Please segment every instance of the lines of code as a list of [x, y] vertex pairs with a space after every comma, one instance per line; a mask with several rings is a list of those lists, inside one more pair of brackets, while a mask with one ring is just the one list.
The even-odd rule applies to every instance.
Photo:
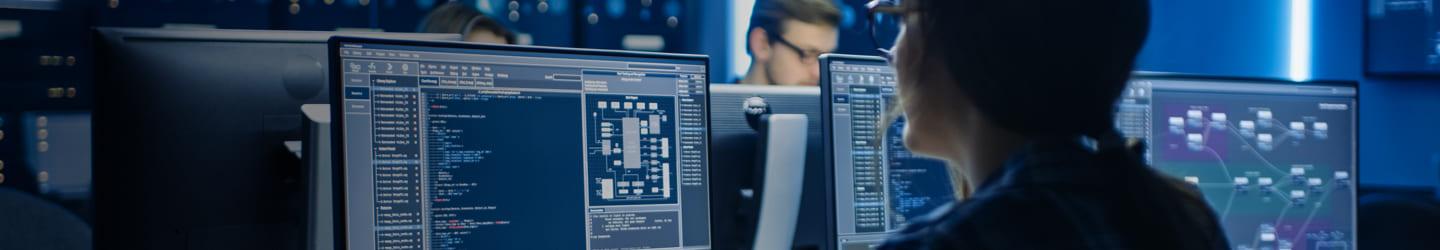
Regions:
[[879, 87], [867, 86], [852, 86], [849, 97], [851, 121], [850, 119], [852, 141], [836, 143], [851, 143], [853, 148], [851, 152], [853, 159], [854, 197], [853, 197], [855, 212], [854, 219], [856, 232], [882, 232], [886, 231], [885, 212], [885, 182], [883, 164], [881, 153], [881, 145], [879, 124], [883, 113], [882, 98], [877, 94]]
[[415, 115], [418, 99], [418, 89], [413, 77], [374, 76], [370, 79], [373, 91], [373, 140], [375, 205], [376, 249], [419, 249], [423, 244], [417, 237], [422, 234], [421, 196], [418, 192], [421, 186], [419, 173], [420, 161], [419, 117]]
[[535, 52], [465, 51], [411, 47], [400, 50], [390, 46], [348, 45], [341, 48], [344, 89], [344, 139], [347, 245], [358, 249], [622, 249], [700, 247], [709, 246], [708, 188], [706, 184], [706, 82], [703, 60], [646, 58], [623, 56], [571, 56], [567, 53]]
[[[577, 191], [582, 190], [580, 173], [566, 168], [581, 165], [577, 156], [566, 157], [582, 146], [579, 141], [581, 125], [574, 121], [578, 114], [579, 95], [550, 93], [507, 91], [485, 91], [427, 88], [424, 92], [427, 176], [427, 209], [430, 213], [429, 238], [431, 249], [462, 249], [466, 246], [482, 245], [505, 248], [576, 249], [584, 246], [581, 240], [555, 240], [520, 242], [513, 240], [541, 235], [580, 235], [584, 233], [583, 215], [573, 209], [582, 205]], [[545, 202], [514, 202], [528, 200]]]
[[905, 121], [903, 117], [895, 120], [887, 129], [885, 147], [889, 191], [890, 229], [897, 230], [904, 226], [910, 219], [927, 214], [932, 210], [954, 200], [954, 194], [945, 163], [937, 160], [913, 155], [904, 145], [903, 136]]

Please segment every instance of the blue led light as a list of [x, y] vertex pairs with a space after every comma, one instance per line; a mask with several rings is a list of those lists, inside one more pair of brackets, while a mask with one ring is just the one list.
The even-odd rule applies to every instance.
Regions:
[[624, 0], [607, 0], [606, 6], [607, 14], [612, 18], [619, 18], [625, 14], [626, 5]]
[[677, 0], [671, 0], [666, 2], [664, 8], [663, 6], [664, 15], [668, 17], [679, 17], [681, 11], [681, 7]]
[[1293, 81], [1304, 81], [1309, 80], [1311, 73], [1311, 30], [1311, 16], [1312, 12], [1311, 5], [1311, 0], [1291, 0], [1289, 27], [1289, 78]]

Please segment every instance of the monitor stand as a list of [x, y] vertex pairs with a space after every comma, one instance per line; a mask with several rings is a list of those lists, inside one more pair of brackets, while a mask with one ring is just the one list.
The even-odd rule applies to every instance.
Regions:
[[333, 187], [331, 157], [331, 112], [329, 104], [305, 104], [300, 107], [305, 117], [304, 140], [301, 144], [303, 166], [306, 167], [308, 200], [306, 245], [304, 249], [317, 250], [327, 250], [334, 249], [334, 220]]
[[756, 225], [753, 249], [790, 249], [795, 232], [803, 185], [803, 179], [807, 138], [807, 117], [802, 114], [769, 114], [760, 116], [760, 136], [763, 147], [763, 174], [757, 188], [761, 190], [757, 195], [760, 202], [759, 214]]

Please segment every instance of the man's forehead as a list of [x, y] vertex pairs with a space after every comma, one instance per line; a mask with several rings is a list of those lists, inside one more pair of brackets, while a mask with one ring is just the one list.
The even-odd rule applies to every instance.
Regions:
[[815, 24], [794, 20], [785, 20], [780, 24], [783, 26], [784, 34], [780, 34], [787, 40], [806, 49], [814, 49], [826, 51], [831, 51], [837, 46], [838, 34], [837, 26], [821, 24]]

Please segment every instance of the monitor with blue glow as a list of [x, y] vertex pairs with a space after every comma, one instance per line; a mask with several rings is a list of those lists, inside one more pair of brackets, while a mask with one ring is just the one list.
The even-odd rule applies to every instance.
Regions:
[[1235, 249], [1355, 249], [1357, 89], [1352, 83], [1291, 82], [1182, 76], [1142, 73], [1131, 80], [1118, 105], [1117, 126], [1126, 137], [1145, 140], [1149, 146], [1146, 157], [1153, 167], [1197, 187], [1211, 206]]
[[708, 60], [705, 56], [435, 42], [384, 40], [338, 37], [330, 41], [331, 76], [336, 155], [337, 245], [354, 249], [704, 249], [711, 245], [708, 179]]

